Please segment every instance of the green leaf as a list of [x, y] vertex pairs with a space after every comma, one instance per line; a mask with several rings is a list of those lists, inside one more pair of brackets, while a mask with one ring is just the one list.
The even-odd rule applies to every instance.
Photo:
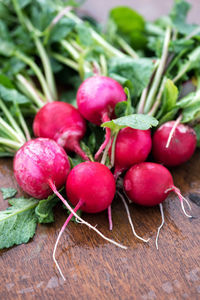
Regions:
[[81, 45], [82, 44], [84, 46], [91, 46], [93, 43], [93, 41], [90, 28], [88, 24], [87, 26], [87, 23], [81, 23], [77, 25], [76, 24], [76, 28], [78, 35], [78, 37]]
[[192, 92], [190, 93], [181, 99], [176, 103], [176, 107], [181, 109], [189, 107], [189, 106], [195, 102], [195, 98], [196, 94], [195, 92]]
[[20, 8], [24, 8], [33, 1], [31, 0], [18, 0]]
[[106, 127], [110, 128], [113, 132], [116, 132], [123, 128], [128, 127], [130, 127], [134, 129], [146, 130], [152, 127], [152, 126], [156, 126], [158, 125], [158, 121], [153, 117], [148, 115], [140, 114], [133, 114], [128, 116], [127, 116], [116, 119], [106, 122], [101, 125], [101, 127]]
[[10, 57], [12, 55], [15, 48], [13, 44], [11, 42], [3, 40], [0, 37], [0, 55], [7, 56], [5, 57]]
[[178, 93], [179, 93], [178, 89], [172, 81], [173, 80], [167, 79], [165, 85], [163, 93], [161, 102], [161, 106], [160, 111], [159, 111], [157, 116], [155, 117], [159, 118], [165, 114], [169, 111], [170, 111], [175, 107], [177, 98], [178, 98]]
[[126, 115], [127, 105], [127, 101], [120, 101], [122, 102], [118, 102], [115, 107], [115, 114], [117, 118], [122, 117]]
[[184, 34], [188, 34], [192, 32], [196, 26], [189, 24], [186, 23], [186, 18], [191, 6], [187, 1], [183, 0], [175, 0], [174, 5], [171, 11], [170, 16], [172, 21], [174, 25], [180, 33]]
[[184, 110], [183, 108], [182, 114], [182, 118], [181, 122], [183, 123], [187, 123], [191, 121], [194, 121], [198, 116], [199, 118], [200, 112], [200, 101], [198, 101], [192, 105], [189, 105], [191, 106], [185, 108]]
[[116, 7], [110, 11], [110, 16], [118, 27], [119, 30], [125, 33], [129, 33], [135, 30], [143, 31], [145, 24], [143, 17], [129, 7], [123, 6], [119, 6], [117, 7]]
[[70, 163], [71, 169], [75, 167], [77, 165], [83, 162], [84, 162], [82, 158], [79, 156], [78, 155], [74, 157], [73, 158], [68, 155], [68, 156]]
[[17, 192], [17, 190], [13, 188], [0, 188], [0, 189], [2, 193], [4, 201], [5, 200], [9, 198], [11, 198], [15, 196]]
[[112, 22], [108, 23], [108, 24], [109, 28], [111, 26], [111, 30], [110, 28], [107, 29], [110, 33], [114, 30], [115, 31], [114, 25], [112, 23], [113, 21], [118, 31], [117, 34], [118, 34], [128, 41], [131, 45], [135, 49], [143, 48], [146, 43], [146, 38], [144, 34], [145, 24], [143, 17], [129, 7], [123, 6], [119, 6], [114, 8], [110, 11], [110, 16], [109, 16]]
[[72, 20], [65, 17], [66, 18], [62, 18], [52, 29], [50, 33], [50, 42], [58, 42], [65, 38], [71, 33], [75, 26], [75, 22]]
[[40, 200], [38, 205], [37, 206], [35, 210], [35, 213], [38, 219], [38, 222], [41, 223], [50, 223], [54, 222], [54, 219], [53, 208], [59, 201], [58, 196], [57, 198], [55, 194], [51, 195], [46, 199], [42, 200]]
[[154, 52], [156, 56], [160, 58], [162, 54], [164, 39], [164, 35], [162, 36], [150, 36], [148, 39], [147, 47], [153, 52]]
[[0, 84], [7, 88], [12, 89], [14, 89], [14, 86], [12, 82], [8, 77], [3, 74], [0, 74]]
[[162, 117], [159, 121], [159, 126], [166, 122], [173, 120], [175, 116], [178, 111], [178, 110], [179, 109], [176, 108], [172, 109], [172, 110], [168, 112], [163, 116]]
[[191, 52], [189, 54], [186, 61], [183, 63], [181, 63], [181, 60], [179, 66], [178, 75], [176, 77], [176, 81], [181, 79], [187, 72], [193, 69], [194, 69], [198, 70], [200, 67], [200, 46], [198, 46]]
[[0, 98], [7, 102], [11, 102], [11, 103], [15, 102], [19, 104], [23, 104], [30, 103], [30, 100], [25, 96], [17, 91], [18, 90], [7, 88], [0, 84]]
[[132, 103], [131, 99], [130, 90], [126, 87], [125, 86], [124, 90], [127, 96], [127, 102], [126, 100], [127, 106], [125, 113], [126, 116], [133, 114], [134, 110], [133, 106], [132, 108]]
[[169, 51], [174, 53], [178, 54], [182, 51], [184, 50], [185, 51], [187, 50], [188, 51], [193, 49], [194, 47], [194, 40], [190, 39], [189, 40], [185, 39], [177, 39], [179, 40], [174, 40], [170, 42], [170, 44]]
[[196, 131], [197, 141], [197, 147], [200, 147], [200, 124], [198, 124], [194, 127], [195, 133]]
[[82, 141], [81, 140], [80, 145], [82, 149], [89, 158], [93, 161], [93, 159], [94, 161], [93, 156], [91, 152], [90, 149], [86, 144], [86, 143]]
[[129, 57], [124, 57], [122, 58], [112, 58], [109, 62], [108, 68], [109, 70], [109, 75], [114, 73], [125, 78], [131, 82], [134, 89], [130, 91], [133, 96], [139, 96], [143, 90], [148, 84], [152, 74], [154, 67], [152, 59], [145, 58], [133, 59]]
[[128, 87], [129, 89], [133, 91], [134, 87], [133, 88], [133, 83], [131, 82], [132, 81], [115, 73], [110, 73], [109, 76], [110, 77], [114, 79], [118, 82], [124, 87]]
[[7, 248], [12, 247], [10, 246], [26, 243], [32, 238], [35, 233], [37, 222], [37, 218], [35, 214], [35, 208], [38, 203], [38, 200], [32, 198], [30, 199], [18, 198], [17, 200], [16, 198], [9, 201], [12, 206], [3, 211], [0, 211], [0, 249]]

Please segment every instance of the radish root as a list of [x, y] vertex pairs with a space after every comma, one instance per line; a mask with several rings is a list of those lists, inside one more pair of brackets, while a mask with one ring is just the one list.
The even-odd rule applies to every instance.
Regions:
[[111, 205], [109, 205], [108, 210], [108, 215], [109, 225], [109, 229], [111, 232], [113, 228], [112, 217]]
[[122, 194], [118, 192], [117, 194], [118, 194], [122, 201], [125, 207], [127, 214], [130, 225], [133, 233], [135, 237], [146, 243], [149, 242], [150, 238], [148, 239], [147, 240], [139, 236], [136, 232], [134, 228], [134, 226], [131, 218], [129, 209], [127, 204]]
[[[79, 216], [76, 213], [67, 202], [57, 190], [56, 186], [55, 185], [50, 178], [48, 182], [52, 190], [59, 198], [67, 208], [73, 215], [74, 216], [80, 221], [91, 229], [92, 229], [105, 240], [123, 249], [127, 249], [127, 247], [119, 243], [114, 241], [115, 240], [110, 239], [105, 236], [98, 230], [93, 226], [84, 220]], [[80, 199], [79, 203], [81, 201]]]
[[[100, 155], [103, 151], [109, 142], [111, 138], [111, 132], [110, 128], [107, 128], [106, 126], [106, 131], [105, 140], [102, 144], [99, 149], [95, 155], [95, 160], [99, 160], [98, 159]], [[110, 117], [109, 119], [108, 114], [106, 111], [105, 113], [103, 113], [102, 119], [102, 123], [109, 121], [110, 121]]]
[[[53, 259], [60, 274], [64, 281], [66, 280], [57, 261], [55, 256], [57, 247], [60, 239], [66, 227], [73, 216], [73, 213], [71, 213], [66, 220], [60, 231], [55, 244], [53, 252]], [[80, 200], [74, 209], [75, 214], [82, 205], [83, 204]]]
[[170, 147], [169, 146], [174, 133], [182, 118], [182, 115], [180, 115], [175, 122], [171, 130], [166, 144], [166, 148]]
[[160, 231], [164, 224], [165, 220], [164, 217], [163, 206], [160, 202], [159, 206], [161, 214], [162, 221], [160, 226], [158, 228], [156, 239], [156, 247], [158, 251], [158, 240]]
[[182, 196], [181, 192], [180, 191], [177, 187], [173, 186], [172, 187], [166, 190], [165, 193], [169, 192], [170, 191], [174, 191], [175, 193], [178, 197], [180, 201], [182, 210], [185, 215], [189, 218], [192, 218], [192, 216], [188, 214], [185, 210], [184, 204], [183, 201], [185, 201], [185, 202], [190, 210], [191, 210], [191, 206], [186, 198]]

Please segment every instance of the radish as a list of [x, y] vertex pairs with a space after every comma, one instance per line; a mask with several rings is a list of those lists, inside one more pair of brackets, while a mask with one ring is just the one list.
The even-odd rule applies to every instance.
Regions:
[[66, 185], [66, 191], [69, 201], [75, 206], [79, 203], [81, 203], [81, 210], [88, 213], [97, 213], [102, 211], [108, 208], [112, 201], [114, 197], [116, 188], [115, 181], [113, 175], [109, 169], [104, 165], [100, 163], [96, 162], [85, 162], [80, 164], [73, 168], [68, 177]]
[[187, 200], [181, 195], [180, 190], [176, 187], [174, 185], [172, 176], [168, 169], [161, 165], [156, 163], [146, 162], [141, 162], [143, 163], [136, 164], [129, 169], [125, 175], [124, 180], [124, 190], [129, 199], [135, 203], [140, 205], [147, 206], [153, 206], [159, 204], [162, 216], [162, 223], [158, 231], [156, 241], [156, 247], [157, 245], [158, 235], [161, 228], [164, 223], [164, 216], [163, 212], [162, 203], [172, 191], [176, 193], [181, 203], [182, 210], [187, 217], [192, 217], [186, 213], [183, 203], [183, 199], [186, 202], [190, 209], [191, 208]]
[[52, 192], [52, 190], [50, 186], [50, 182], [54, 182], [54, 183], [58, 189], [62, 187], [66, 183], [67, 176], [70, 170], [70, 164], [67, 155], [62, 147], [58, 145], [55, 141], [45, 138], [36, 138], [25, 143], [17, 152], [14, 159], [14, 174], [17, 181], [19, 185], [25, 192], [34, 197], [38, 199], [43, 199], [48, 197]]
[[[122, 101], [126, 101], [126, 95], [122, 86], [118, 82], [111, 78], [103, 76], [97, 76], [99, 75], [88, 78], [84, 81], [80, 86], [77, 93], [77, 102], [78, 108], [83, 117], [92, 123], [99, 125], [110, 120], [110, 119], [115, 117], [114, 111], [117, 103]], [[108, 143], [110, 139], [111, 132], [109, 128], [106, 128], [106, 135], [104, 143], [101, 146], [95, 156], [95, 159], [97, 159]]]
[[194, 152], [196, 148], [197, 139], [195, 131], [190, 127], [181, 123], [177, 124], [176, 121], [170, 121], [165, 123], [160, 127], [158, 128], [153, 137], [152, 143], [153, 153], [154, 159], [158, 162], [170, 167], [179, 165], [185, 162], [190, 159]]
[[44, 137], [49, 138], [54, 140], [61, 146], [65, 148], [67, 152], [72, 151], [76, 152], [79, 155], [85, 160], [90, 160], [81, 148], [79, 144], [80, 141], [83, 137], [86, 131], [86, 126], [85, 121], [80, 114], [78, 110], [69, 103], [54, 101], [43, 106], [36, 115], [33, 123], [33, 127], [34, 135], [38, 137]]
[[90, 213], [97, 213], [107, 209], [110, 205], [114, 197], [116, 188], [114, 178], [110, 170], [104, 165], [100, 163], [96, 162], [83, 162], [74, 167], [68, 176], [66, 184], [66, 191], [69, 201], [75, 206], [74, 211], [66, 201], [59, 193], [56, 188], [54, 184], [50, 184], [54, 192], [62, 201], [65, 205], [71, 212], [70, 216], [68, 217], [61, 230], [56, 241], [53, 254], [53, 258], [60, 273], [63, 279], [65, 279], [55, 257], [57, 246], [62, 234], [69, 222], [73, 215], [76, 217], [80, 223], [84, 224], [98, 233], [101, 237], [110, 242], [121, 248], [126, 249], [126, 247], [106, 237], [98, 230], [93, 226], [85, 221], [79, 216], [75, 213], [79, 209], [85, 212]]
[[[74, 174], [79, 167], [83, 170], [76, 175], [83, 180], [78, 180], [79, 185], [76, 189], [81, 189], [86, 198], [82, 197], [76, 202], [78, 202], [74, 210], [71, 207], [58, 191], [61, 186], [65, 184], [68, 174], [70, 170], [70, 166], [67, 155], [62, 147], [58, 145], [55, 141], [45, 138], [38, 138], [25, 143], [17, 152], [14, 161], [14, 175], [20, 187], [26, 192], [37, 199], [41, 199], [45, 198], [53, 192], [58, 196], [66, 207], [70, 210], [71, 214], [67, 219], [60, 232], [56, 241], [53, 253], [53, 258], [60, 273], [63, 279], [65, 279], [55, 257], [55, 254], [58, 242], [65, 228], [73, 215], [82, 223], [95, 231], [103, 238], [119, 247], [126, 249], [126, 247], [106, 237], [95, 227], [89, 224], [76, 214], [76, 211], [80, 208], [84, 210], [85, 206], [89, 207], [89, 210], [96, 212], [102, 211], [112, 202], [115, 192], [115, 181], [111, 172], [106, 166], [96, 163], [89, 162], [77, 165], [77, 166], [70, 177], [73, 176], [74, 180], [78, 178]], [[96, 207], [91, 201], [92, 196], [94, 202], [96, 201]], [[87, 190], [92, 192], [87, 194]], [[93, 197], [93, 193], [95, 193], [96, 197]], [[82, 168], [83, 164], [86, 168]], [[73, 189], [73, 181], [71, 185]], [[87, 184], [84, 187], [83, 183]], [[70, 199], [74, 204], [73, 199]], [[101, 199], [101, 205], [99, 202]]]
[[[151, 130], [141, 130], [135, 129], [128, 127], [120, 130], [117, 136], [114, 150], [114, 167], [115, 165], [114, 177], [116, 178], [125, 170], [129, 168], [134, 164], [145, 161], [150, 153], [152, 144], [151, 137]], [[111, 150], [109, 154], [111, 158]]]

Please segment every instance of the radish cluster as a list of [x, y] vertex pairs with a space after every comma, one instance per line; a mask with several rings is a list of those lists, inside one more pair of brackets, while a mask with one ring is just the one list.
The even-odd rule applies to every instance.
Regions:
[[[149, 206], [160, 205], [163, 225], [164, 218], [162, 203], [172, 191], [176, 193], [181, 202], [184, 213], [188, 216], [183, 205], [183, 201], [188, 203], [174, 184], [171, 174], [163, 165], [151, 162], [146, 162], [153, 146], [153, 155], [156, 161], [167, 166], [173, 166], [184, 162], [192, 156], [196, 146], [196, 137], [194, 131], [186, 125], [169, 122], [163, 125], [155, 132], [152, 139], [150, 130], [139, 130], [128, 127], [121, 129], [116, 137], [115, 141], [111, 139], [111, 131], [107, 127], [105, 140], [95, 155], [95, 159], [98, 160], [104, 149], [110, 145], [110, 150], [106, 151], [113, 162], [111, 169], [98, 161], [91, 161], [81, 148], [79, 143], [86, 131], [86, 120], [98, 125], [115, 117], [114, 111], [117, 103], [126, 100], [126, 95], [121, 85], [111, 78], [100, 76], [93, 76], [84, 81], [79, 88], [77, 95], [78, 110], [67, 103], [55, 101], [47, 104], [41, 108], [34, 119], [33, 128], [34, 133], [37, 138], [29, 141], [16, 153], [14, 161], [14, 172], [16, 180], [25, 192], [38, 199], [42, 199], [54, 192], [71, 212], [60, 232], [56, 242], [53, 254], [53, 258], [63, 278], [64, 277], [55, 257], [55, 252], [60, 238], [71, 217], [75, 216], [79, 221], [95, 231], [104, 239], [122, 248], [126, 247], [104, 236], [99, 230], [82, 219], [77, 213], [79, 209], [88, 213], [97, 213], [108, 209], [110, 229], [112, 228], [111, 205], [115, 195], [118, 176], [125, 172], [123, 183], [124, 192], [130, 201], [140, 205]], [[70, 171], [70, 164], [65, 149], [69, 153], [73, 151], [80, 155], [85, 162], [79, 164]], [[124, 203], [133, 232], [137, 237], [146, 242], [148, 241], [138, 236], [135, 231], [126, 202], [122, 194], [117, 190]], [[74, 210], [58, 191], [64, 184], [66, 188], [66, 194]], [[157, 233], [156, 246], [158, 235]]]

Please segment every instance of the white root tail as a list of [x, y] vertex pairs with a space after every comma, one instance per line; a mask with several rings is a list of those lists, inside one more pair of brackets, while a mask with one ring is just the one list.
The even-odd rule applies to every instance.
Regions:
[[[55, 185], [52, 181], [53, 180], [49, 180], [49, 185], [54, 193], [55, 193], [67, 208], [71, 213], [74, 216], [81, 222], [93, 230], [105, 240], [121, 248], [126, 250], [127, 248], [127, 247], [109, 238], [108, 238], [104, 235], [95, 227], [90, 224], [81, 218], [71, 207], [58, 191]], [[69, 216], [62, 228], [60, 233], [56, 242], [55, 249], [56, 250], [57, 245], [60, 238], [64, 229], [68, 223]], [[58, 264], [55, 258], [55, 252], [54, 250], [54, 255], [53, 257], [57, 267], [60, 273], [64, 280], [65, 280], [64, 276], [63, 276]], [[79, 203], [80, 202], [82, 204], [80, 199]]]
[[159, 204], [161, 215], [162, 220], [161, 224], [158, 228], [156, 239], [156, 247], [158, 251], [158, 240], [160, 231], [163, 226], [165, 221], [164, 218], [163, 205], [161, 204]]
[[128, 219], [133, 233], [135, 237], [146, 243], [149, 242], [150, 238], [149, 239], [145, 239], [139, 236], [136, 232], [131, 218], [128, 206], [122, 194], [118, 192], [118, 194], [120, 197], [125, 207], [127, 214]]

